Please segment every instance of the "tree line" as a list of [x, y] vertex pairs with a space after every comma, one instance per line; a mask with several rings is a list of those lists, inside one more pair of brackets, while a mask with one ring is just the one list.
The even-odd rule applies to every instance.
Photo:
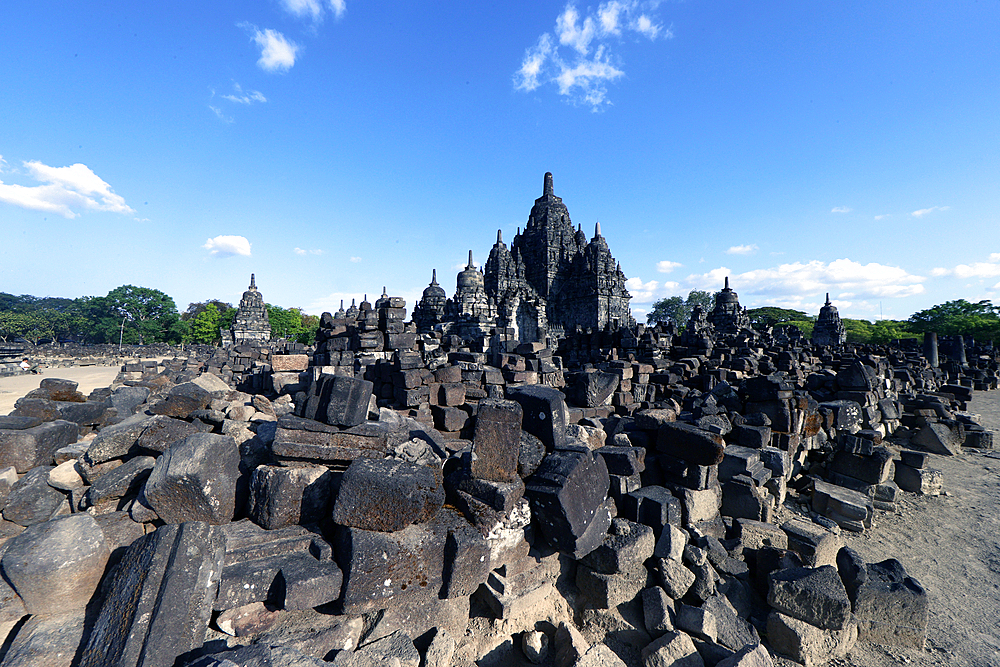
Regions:
[[[989, 299], [972, 303], [960, 298], [912, 314], [907, 320], [880, 320], [874, 322], [862, 319], [842, 318], [849, 342], [882, 344], [901, 339], [922, 339], [925, 333], [932, 332], [942, 335], [971, 335], [976, 341], [1000, 343], [1000, 305], [994, 306]], [[692, 290], [686, 299], [679, 296], [672, 296], [656, 301], [647, 316], [647, 324], [673, 322], [679, 331], [685, 327], [695, 306], [700, 305], [709, 313], [715, 306], [714, 295], [706, 291]], [[763, 332], [768, 328], [797, 327], [807, 339], [811, 334], [817, 318], [802, 311], [768, 306], [746, 310], [752, 327]]]
[[[6, 343], [23, 340], [36, 344], [53, 341], [89, 344], [107, 343], [138, 344], [167, 343], [171, 344], [192, 343], [217, 344], [221, 341], [220, 329], [229, 329], [237, 312], [231, 303], [215, 299], [189, 304], [185, 312], [180, 312], [170, 296], [156, 289], [124, 285], [101, 297], [87, 296], [74, 299], [0, 293], [0, 341]], [[294, 340], [308, 344], [313, 340], [319, 321], [318, 316], [306, 314], [299, 308], [285, 308], [265, 303], [272, 330], [272, 338]]]

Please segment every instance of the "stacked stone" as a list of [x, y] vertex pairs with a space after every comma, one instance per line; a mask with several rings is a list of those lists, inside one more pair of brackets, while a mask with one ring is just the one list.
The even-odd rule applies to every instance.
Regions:
[[825, 304], [821, 309], [814, 326], [811, 339], [815, 345], [824, 346], [840, 346], [846, 342], [846, 330], [840, 318], [837, 308], [831, 302], [827, 292]]
[[252, 273], [249, 287], [243, 294], [230, 331], [222, 330], [223, 344], [265, 343], [271, 339], [271, 329], [263, 297], [256, 287], [254, 275]]

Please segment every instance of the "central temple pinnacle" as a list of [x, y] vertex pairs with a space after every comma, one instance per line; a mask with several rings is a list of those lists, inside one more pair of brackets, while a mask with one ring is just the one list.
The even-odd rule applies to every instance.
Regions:
[[580, 226], [574, 228], [567, 209], [561, 198], [555, 195], [552, 173], [545, 173], [542, 196], [535, 200], [523, 232], [519, 230], [508, 249], [500, 231], [482, 273], [471, 263], [459, 274], [456, 295], [451, 299], [442, 299], [441, 289], [434, 279], [414, 311], [414, 318], [424, 330], [438, 326], [465, 335], [477, 333], [488, 334], [491, 329], [506, 329], [517, 341], [528, 342], [560, 339], [577, 331], [614, 330], [634, 324], [628, 304], [631, 297], [625, 286], [625, 277], [601, 233], [600, 223], [596, 222], [594, 235], [589, 241]]

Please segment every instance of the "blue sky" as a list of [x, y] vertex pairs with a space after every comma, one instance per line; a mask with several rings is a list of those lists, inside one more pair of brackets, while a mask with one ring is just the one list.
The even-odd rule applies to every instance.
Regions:
[[1000, 2], [642, 2], [382, 3], [359, 0], [273, 0], [266, 2], [79, 3], [5, 2], [0, 11], [0, 291], [48, 296], [102, 295], [123, 283], [153, 287], [173, 296], [179, 307], [212, 298], [237, 302], [253, 271], [267, 302], [317, 313], [386, 289], [413, 305], [435, 268], [449, 295], [469, 250], [483, 263], [500, 229], [509, 243], [541, 192], [543, 174], [550, 170], [574, 221], [591, 234], [597, 221], [629, 280], [637, 320], [657, 298], [699, 289], [718, 290], [727, 274], [745, 306], [779, 305], [817, 313], [827, 291], [844, 316], [900, 318], [949, 299], [1000, 299]]

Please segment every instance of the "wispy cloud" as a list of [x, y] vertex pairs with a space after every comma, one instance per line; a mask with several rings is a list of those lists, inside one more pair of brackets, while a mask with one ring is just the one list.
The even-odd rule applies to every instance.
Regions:
[[296, 247], [293, 250], [294, 253], [301, 256], [310, 255], [319, 255], [323, 254], [323, 250], [317, 249], [308, 250]]
[[950, 206], [936, 206], [928, 208], [916, 210], [910, 214], [914, 217], [921, 218], [927, 215], [936, 211], [944, 211], [949, 210]]
[[984, 279], [1000, 276], [1000, 253], [993, 253], [989, 255], [989, 260], [985, 262], [976, 262], [969, 264], [960, 264], [950, 269], [941, 267], [935, 268], [931, 271], [931, 275], [938, 277], [952, 275], [961, 279], [977, 278]]
[[43, 185], [28, 186], [0, 183], [0, 201], [28, 209], [54, 213], [71, 219], [77, 217], [81, 210], [93, 210], [135, 215], [135, 210], [127, 205], [123, 197], [113, 192], [110, 185], [100, 178], [87, 166], [79, 163], [64, 167], [51, 167], [38, 161], [22, 162], [32, 178]]
[[233, 123], [234, 121], [233, 117], [225, 115], [225, 114], [221, 109], [217, 107], [212, 105], [208, 105], [208, 107], [220, 121], [227, 123]]
[[882, 214], [874, 216], [874, 220], [878, 221], [882, 220], [886, 218], [891, 217], [891, 214]]
[[624, 76], [624, 72], [619, 66], [619, 59], [612, 54], [609, 48], [613, 39], [620, 39], [629, 32], [642, 36], [652, 41], [660, 37], [669, 38], [673, 35], [644, 10], [647, 6], [655, 8], [655, 3], [644, 3], [637, 0], [610, 0], [599, 5], [596, 11], [588, 9], [583, 15], [571, 1], [557, 17], [553, 33], [545, 32], [526, 51], [520, 67], [514, 75], [514, 89], [528, 92], [533, 91], [546, 84], [555, 84], [559, 93], [572, 102], [588, 105], [596, 112], [610, 103], [607, 98], [607, 84]]
[[911, 274], [902, 268], [874, 263], [863, 264], [844, 258], [828, 263], [816, 260], [808, 262], [797, 262], [735, 274], [724, 266], [702, 274], [689, 276], [685, 282], [698, 289], [718, 289], [729, 275], [732, 286], [743, 295], [753, 295], [772, 299], [776, 297], [800, 297], [821, 294], [827, 291], [835, 293], [848, 293], [859, 298], [889, 298], [910, 296], [925, 292], [923, 284], [925, 277]]
[[633, 277], [626, 280], [626, 287], [636, 303], [649, 303], [656, 299], [664, 297], [675, 293], [680, 286], [679, 282], [668, 281], [661, 283], [655, 280], [644, 282], [640, 277]]
[[735, 255], [748, 255], [753, 254], [760, 248], [755, 244], [749, 244], [743, 245], [732, 246], [725, 251], [726, 254]]
[[262, 31], [252, 24], [244, 22], [237, 25], [249, 33], [252, 39], [261, 50], [261, 55], [257, 63], [260, 68], [270, 72], [287, 72], [294, 64], [300, 47], [296, 43], [289, 40], [281, 33], [275, 30], [267, 29]]
[[849, 207], [843, 206], [839, 206], [831, 209], [831, 213], [848, 213], [853, 210]]
[[321, 22], [327, 11], [332, 12], [336, 18], [340, 19], [346, 10], [346, 0], [330, 0], [327, 4], [318, 0], [281, 0], [282, 7], [289, 13], [298, 18], [307, 18], [311, 20], [315, 23]]
[[254, 103], [263, 103], [268, 102], [266, 98], [261, 92], [254, 90], [244, 92], [239, 83], [234, 82], [234, 94], [221, 95], [221, 97], [232, 102], [245, 105], [250, 105]]
[[243, 256], [251, 256], [251, 244], [245, 237], [236, 235], [222, 235], [208, 239], [202, 247], [210, 252], [211, 256], [219, 256], [221, 257], [238, 255]]
[[362, 262], [362, 258], [357, 256], [353, 256], [348, 260], [352, 263], [360, 263]]
[[678, 268], [684, 266], [681, 263], [672, 261], [665, 260], [657, 262], [656, 270], [661, 273], [669, 273]]

